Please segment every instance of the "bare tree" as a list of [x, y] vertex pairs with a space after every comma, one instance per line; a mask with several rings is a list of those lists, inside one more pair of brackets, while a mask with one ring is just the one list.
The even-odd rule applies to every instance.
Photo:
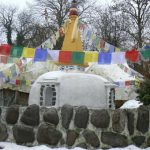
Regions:
[[2, 28], [3, 32], [5, 32], [7, 37], [7, 43], [11, 45], [13, 44], [12, 41], [12, 33], [14, 29], [14, 21], [17, 10], [16, 7], [1, 5], [0, 8], [0, 24]]
[[124, 31], [126, 31], [137, 43], [137, 45], [138, 47], [142, 47], [144, 41], [150, 34], [148, 35], [146, 31], [149, 23], [150, 23], [150, 1], [148, 0], [125, 0], [119, 1], [115, 0], [115, 5], [118, 10], [122, 12], [122, 16], [126, 18], [126, 21], [124, 25]]
[[[70, 0], [35, 0], [36, 2], [35, 8], [36, 12], [37, 13], [41, 15], [45, 18], [45, 20], [47, 23], [55, 25], [58, 29], [59, 28], [63, 25], [69, 11], [71, 4]], [[77, 1], [79, 13], [80, 18], [84, 19], [89, 9], [92, 7], [93, 3], [92, 3], [87, 0], [82, 0], [84, 1]]]

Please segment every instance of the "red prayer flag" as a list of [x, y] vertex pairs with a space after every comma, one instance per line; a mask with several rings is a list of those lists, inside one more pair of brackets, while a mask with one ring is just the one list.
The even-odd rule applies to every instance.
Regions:
[[100, 41], [100, 48], [104, 48], [105, 42], [103, 37]]
[[138, 51], [135, 49], [131, 49], [130, 51], [126, 51], [125, 56], [125, 58], [134, 63], [138, 61], [139, 57], [139, 51]]
[[16, 80], [16, 85], [20, 85], [21, 81], [20, 80]]
[[6, 56], [10, 55], [11, 47], [10, 45], [6, 44], [2, 44], [0, 47], [0, 54], [3, 55], [8, 55]]
[[129, 80], [130, 81], [125, 81], [125, 86], [130, 86], [131, 85], [131, 81]]
[[62, 63], [71, 63], [72, 61], [72, 52], [70, 51], [60, 51], [59, 56], [59, 62]]
[[0, 57], [0, 62], [6, 64], [8, 63], [8, 56], [3, 56], [5, 55], [1, 56]]

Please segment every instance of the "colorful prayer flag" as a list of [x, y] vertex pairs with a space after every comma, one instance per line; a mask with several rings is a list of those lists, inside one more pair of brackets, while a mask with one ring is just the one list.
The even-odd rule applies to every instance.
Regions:
[[141, 56], [145, 59], [145, 60], [150, 58], [150, 50], [143, 50], [145, 51], [140, 51]]
[[111, 62], [113, 64], [121, 64], [126, 63], [125, 54], [125, 52], [118, 52], [116, 53], [112, 53], [112, 57]]
[[51, 59], [54, 61], [58, 61], [59, 56], [59, 52], [61, 51], [57, 50], [48, 50], [48, 54], [49, 54]]
[[11, 57], [15, 57], [20, 58], [22, 54], [23, 50], [23, 47], [21, 46], [13, 46], [11, 49], [10, 57], [11, 55]]
[[72, 57], [72, 63], [75, 64], [83, 64], [84, 62], [84, 52], [73, 52]]
[[34, 59], [35, 63], [37, 61], [46, 61], [47, 55], [47, 50], [45, 49], [41, 49], [37, 48], [35, 52]]
[[105, 41], [104, 51], [107, 52], [108, 52], [110, 48], [110, 44], [106, 42]]
[[24, 47], [22, 57], [29, 58], [33, 58], [35, 53], [35, 48], [30, 48]]
[[134, 49], [129, 50], [131, 51], [126, 51], [125, 56], [125, 58], [134, 63], [138, 61], [139, 59], [139, 51], [137, 51], [137, 50], [133, 48]]
[[98, 60], [98, 64], [110, 64], [111, 62], [111, 55], [112, 57], [111, 53], [101, 52], [99, 54]]
[[84, 63], [93, 62], [98, 62], [98, 52], [90, 51], [85, 51], [84, 62]]
[[100, 40], [100, 48], [102, 48], [103, 50], [105, 43], [105, 42], [103, 38]]
[[122, 50], [119, 48], [115, 47], [115, 52], [120, 52]]
[[0, 54], [2, 55], [6, 55], [6, 56], [10, 55], [11, 47], [10, 45], [6, 44], [2, 44], [0, 47]]
[[72, 52], [70, 51], [60, 51], [59, 56], [59, 62], [62, 63], [68, 63], [66, 64], [71, 63], [72, 63]]

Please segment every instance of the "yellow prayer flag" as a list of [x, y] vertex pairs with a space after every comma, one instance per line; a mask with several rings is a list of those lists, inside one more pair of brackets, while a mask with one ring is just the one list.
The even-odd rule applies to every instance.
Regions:
[[98, 62], [98, 52], [87, 51], [85, 52], [84, 63], [93, 62]]
[[30, 48], [24, 47], [22, 57], [29, 58], [33, 58], [35, 53], [35, 48]]
[[3, 74], [6, 76], [11, 76], [11, 72], [8, 68], [8, 70], [3, 71]]
[[120, 52], [122, 50], [119, 48], [115, 47], [115, 52]]
[[30, 86], [31, 85], [31, 81], [30, 80], [26, 80], [26, 86]]

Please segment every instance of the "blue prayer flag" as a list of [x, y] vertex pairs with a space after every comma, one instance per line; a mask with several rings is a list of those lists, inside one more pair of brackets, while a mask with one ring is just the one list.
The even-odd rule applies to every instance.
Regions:
[[115, 51], [115, 47], [112, 45], [111, 44], [108, 52], [112, 53], [113, 52]]
[[37, 48], [35, 52], [34, 59], [34, 61], [46, 61], [47, 57], [47, 51], [48, 50], [44, 49]]
[[104, 52], [100, 52], [98, 58], [98, 64], [110, 64], [111, 62], [111, 55], [112, 57], [111, 53]]

